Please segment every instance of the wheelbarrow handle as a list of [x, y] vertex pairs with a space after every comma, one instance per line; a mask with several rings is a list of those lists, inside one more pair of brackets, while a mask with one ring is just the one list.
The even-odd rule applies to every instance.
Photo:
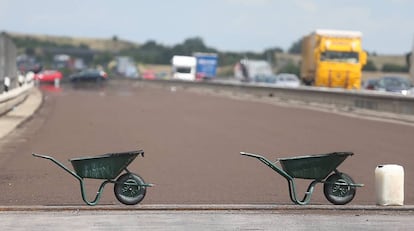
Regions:
[[46, 155], [36, 154], [37, 153], [32, 153], [33, 156], [36, 157], [47, 159], [51, 160], [55, 158]]
[[265, 158], [263, 156], [256, 154], [244, 152], [240, 152], [241, 156], [242, 155], [258, 158]]
[[47, 159], [51, 161], [63, 169], [67, 172], [75, 177], [80, 181], [82, 181], [82, 178], [73, 171], [72, 171], [63, 164], [54, 158], [50, 156], [44, 155], [33, 153], [31, 154], [35, 157], [37, 157]]
[[243, 155], [251, 157], [256, 158], [266, 165], [271, 168], [275, 171], [282, 175], [284, 177], [289, 181], [293, 180], [293, 177], [291, 176], [281, 168], [275, 164], [279, 162], [280, 161], [272, 162], [263, 156], [256, 154], [244, 152], [240, 152], [241, 155]]
[[275, 167], [278, 168], [274, 165], [279, 162], [278, 160], [274, 162], [271, 161], [264, 157], [264, 156], [252, 153], [242, 152], [239, 153], [242, 155], [243, 155], [259, 159], [259, 160], [267, 165], [272, 167], [273, 168]]

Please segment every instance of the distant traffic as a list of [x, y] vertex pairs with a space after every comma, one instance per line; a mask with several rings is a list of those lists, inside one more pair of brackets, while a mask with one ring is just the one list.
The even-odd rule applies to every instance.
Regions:
[[[27, 81], [34, 79], [37, 84], [51, 84], [67, 83], [78, 84], [84, 82], [103, 83], [118, 78], [124, 78], [148, 80], [167, 79], [186, 81], [214, 81], [221, 80], [251, 84], [269, 85], [286, 88], [294, 88], [302, 86], [329, 88], [339, 88], [353, 90], [371, 90], [403, 95], [414, 95], [413, 84], [408, 74], [394, 73], [386, 73], [381, 76], [370, 77], [364, 76], [362, 71], [365, 65], [368, 65], [367, 54], [362, 47], [362, 32], [338, 30], [317, 29], [301, 38], [301, 55], [297, 56], [292, 68], [281, 68], [281, 65], [288, 66], [292, 59], [277, 59], [282, 64], [276, 62], [277, 50], [265, 58], [247, 54], [243, 56], [225, 56], [216, 50], [210, 49], [208, 53], [192, 49], [192, 55], [187, 55], [190, 51], [168, 54], [170, 61], [169, 65], [137, 63], [133, 53], [123, 54], [110, 53], [94, 54], [83, 51], [84, 56], [78, 57], [74, 54], [69, 55], [63, 53], [49, 54], [48, 59], [39, 59], [35, 56], [26, 53], [16, 56], [17, 72], [16, 76], [4, 76], [4, 89], [21, 85], [25, 75]], [[414, 69], [410, 65], [411, 57], [408, 53], [407, 61], [410, 70], [414, 75]], [[13, 73], [16, 68], [8, 65], [9, 72]], [[226, 66], [221, 65], [225, 62]], [[14, 47], [9, 44], [10, 48]]]

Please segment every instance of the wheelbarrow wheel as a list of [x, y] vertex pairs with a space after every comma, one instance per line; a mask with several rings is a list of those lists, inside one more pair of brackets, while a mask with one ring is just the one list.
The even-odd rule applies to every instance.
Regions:
[[141, 177], [136, 174], [130, 173], [126, 173], [118, 177], [117, 181], [114, 186], [114, 193], [117, 199], [122, 203], [126, 205], [133, 205], [137, 204], [143, 200], [145, 196], [146, 192], [146, 187], [141, 185], [144, 185], [145, 183], [143, 179]]
[[354, 184], [354, 182], [351, 177], [344, 173], [335, 173], [329, 176], [324, 184], [324, 194], [328, 201], [336, 205], [343, 205], [348, 203], [353, 200], [354, 197], [356, 193], [356, 189], [355, 186], [351, 186], [350, 184]]

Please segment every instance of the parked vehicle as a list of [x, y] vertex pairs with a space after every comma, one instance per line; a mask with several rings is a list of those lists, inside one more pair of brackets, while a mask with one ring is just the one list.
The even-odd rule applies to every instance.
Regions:
[[302, 47], [301, 79], [304, 84], [326, 87], [353, 89], [360, 89], [361, 78], [362, 74], [362, 67], [366, 64], [367, 56], [361, 45], [362, 33], [357, 31], [325, 30], [319, 29], [303, 38]]
[[376, 90], [390, 92], [405, 95], [411, 94], [412, 90], [413, 92], [413, 87], [414, 87], [412, 82], [406, 78], [397, 76], [385, 76], [378, 80], [378, 82], [375, 88]]
[[70, 81], [74, 82], [87, 81], [102, 81], [107, 80], [108, 76], [107, 73], [101, 70], [93, 69], [86, 69], [70, 76]]
[[54, 70], [45, 70], [33, 75], [34, 76], [34, 80], [40, 82], [48, 82], [52, 83], [58, 80], [60, 81], [63, 77], [62, 73], [60, 71]]

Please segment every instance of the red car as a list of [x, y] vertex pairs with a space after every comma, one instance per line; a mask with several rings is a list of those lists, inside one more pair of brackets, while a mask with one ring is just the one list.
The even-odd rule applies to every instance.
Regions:
[[46, 82], [54, 82], [56, 78], [57, 79], [61, 80], [63, 77], [62, 73], [58, 71], [54, 70], [45, 70], [41, 72], [36, 74], [35, 75], [34, 77], [35, 81]]
[[156, 76], [154, 71], [150, 70], [145, 70], [142, 75], [143, 80], [144, 79], [151, 80], [156, 79]]

